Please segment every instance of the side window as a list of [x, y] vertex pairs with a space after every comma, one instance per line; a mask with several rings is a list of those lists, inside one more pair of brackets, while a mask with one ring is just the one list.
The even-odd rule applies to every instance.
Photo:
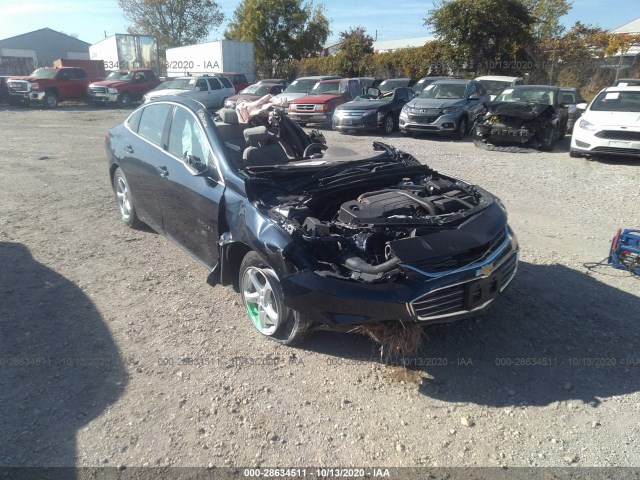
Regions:
[[481, 96], [486, 94], [486, 92], [483, 85], [481, 84], [477, 84], [477, 94]]
[[177, 107], [174, 113], [169, 136], [169, 142], [168, 149], [170, 153], [176, 157], [181, 159], [195, 171], [201, 172], [207, 164], [206, 152], [208, 151], [206, 147], [206, 137], [201, 127], [193, 116], [184, 107]]
[[140, 121], [142, 114], [143, 109], [139, 109], [135, 111], [129, 116], [129, 117], [126, 122], [129, 127], [132, 131], [137, 132]]
[[162, 137], [167, 117], [172, 107], [170, 104], [156, 104], [154, 105], [150, 105], [142, 109], [142, 115], [139, 123], [138, 132], [139, 135], [158, 146], [161, 146]]
[[147, 80], [150, 81], [154, 81], [156, 80], [156, 76], [155, 76], [154, 72], [150, 71], [147, 71], [146, 74]]
[[404, 88], [400, 91], [399, 99], [402, 100], [409, 101], [410, 97], [409, 92], [409, 90]]
[[135, 80], [139, 82], [145, 82], [146, 80], [144, 72], [138, 72], [135, 77]]
[[80, 69], [76, 69], [75, 72], [75, 77], [79, 79], [82, 79], [87, 78], [86, 72], [84, 70]]
[[221, 85], [220, 84], [216, 78], [208, 78], [207, 80], [209, 84], [211, 90], [219, 90], [221, 89]]
[[60, 79], [63, 80], [69, 80], [71, 77], [69, 70], [62, 70], [60, 73]]
[[204, 79], [200, 79], [196, 81], [195, 90], [198, 91], [206, 91], [208, 90], [206, 80]]
[[468, 89], [468, 93], [467, 97], [474, 95], [478, 93], [477, 91], [476, 84], [471, 84]]

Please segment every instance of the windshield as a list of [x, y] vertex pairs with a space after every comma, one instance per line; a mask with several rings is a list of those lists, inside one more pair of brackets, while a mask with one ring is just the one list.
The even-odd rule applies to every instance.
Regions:
[[266, 84], [255, 84], [247, 87], [240, 92], [240, 94], [263, 95], [269, 93], [270, 87], [270, 85]]
[[554, 105], [554, 92], [546, 88], [526, 87], [520, 87], [518, 88], [509, 88], [503, 91], [496, 99], [496, 101], [503, 102], [512, 102], [535, 103], [550, 105]]
[[404, 87], [408, 86], [409, 81], [407, 80], [385, 80], [377, 87], [382, 91], [387, 91], [400, 87]]
[[334, 82], [320, 82], [316, 83], [309, 93], [312, 94], [340, 94], [340, 81]]
[[430, 85], [429, 85], [419, 94], [419, 98], [442, 99], [463, 99], [467, 87], [466, 84], [440, 83], [435, 83]]
[[621, 91], [619, 92], [603, 92], [598, 95], [591, 105], [590, 110], [595, 111], [635, 112], [640, 112], [640, 91]]
[[480, 80], [480, 82], [485, 88], [488, 94], [492, 95], [496, 95], [500, 94], [503, 90], [511, 85], [512, 81], [500, 80]]
[[37, 70], [33, 72], [31, 76], [35, 78], [54, 78], [58, 70], [54, 69], [37, 69]]
[[182, 79], [177, 79], [172, 81], [166, 88], [184, 90], [191, 90], [195, 82], [195, 78], [186, 78]]
[[571, 91], [562, 91], [561, 94], [561, 99], [563, 103], [572, 104], [576, 104], [577, 102], [576, 96], [575, 92]]
[[286, 89], [284, 93], [308, 93], [314, 86], [318, 81], [317, 79], [299, 79], [291, 83]]
[[130, 81], [132, 78], [132, 73], [127, 71], [116, 71], [118, 72], [113, 72], [108, 75], [105, 80], [124, 81]]

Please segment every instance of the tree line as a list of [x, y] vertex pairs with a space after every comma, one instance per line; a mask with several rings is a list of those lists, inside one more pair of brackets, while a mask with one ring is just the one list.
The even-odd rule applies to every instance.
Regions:
[[[438, 38], [420, 47], [400, 49], [392, 52], [373, 53], [373, 39], [362, 26], [355, 26], [339, 34], [340, 47], [336, 55], [322, 56], [323, 48], [331, 32], [323, 5], [301, 0], [242, 0], [236, 8], [224, 32], [225, 39], [254, 42], [256, 71], [259, 76], [293, 78], [304, 75], [334, 74], [343, 76], [408, 77], [455, 74], [470, 77], [485, 74], [522, 76], [528, 84], [553, 84], [580, 88], [588, 95], [611, 83], [616, 76], [637, 78], [640, 74], [640, 62], [624, 60], [622, 54], [634, 45], [640, 45], [640, 35], [615, 35], [594, 26], [577, 23], [566, 31], [559, 19], [572, 9], [569, 0], [443, 0], [425, 14], [424, 23]], [[125, 15], [133, 23], [129, 33], [151, 34], [157, 37], [161, 53], [166, 48], [205, 41], [211, 30], [222, 24], [224, 18], [215, 0], [117, 0]]]

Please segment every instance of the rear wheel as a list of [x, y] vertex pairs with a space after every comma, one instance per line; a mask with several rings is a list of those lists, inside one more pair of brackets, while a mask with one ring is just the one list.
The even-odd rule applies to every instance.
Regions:
[[262, 334], [284, 345], [296, 345], [302, 343], [310, 334], [311, 321], [301, 314], [288, 308], [284, 302], [284, 295], [278, 278], [274, 270], [256, 252], [251, 251], [244, 258], [240, 267], [240, 294], [247, 313], [255, 328]]
[[137, 216], [128, 182], [121, 168], [118, 167], [114, 174], [113, 186], [116, 196], [116, 200], [121, 219], [127, 226], [134, 229], [142, 226], [142, 223]]
[[558, 133], [557, 128], [552, 128], [552, 131], [548, 134], [543, 139], [540, 146], [540, 150], [547, 151], [552, 151], [554, 148], [558, 138]]
[[391, 114], [387, 114], [383, 119], [383, 123], [381, 127], [381, 132], [386, 135], [391, 135], [393, 132], [395, 128], [395, 123], [392, 115]]

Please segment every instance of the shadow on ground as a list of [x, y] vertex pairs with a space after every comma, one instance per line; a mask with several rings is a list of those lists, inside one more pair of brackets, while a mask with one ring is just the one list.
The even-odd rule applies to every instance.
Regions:
[[[411, 369], [417, 369], [424, 378], [419, 388], [424, 395], [445, 401], [473, 403], [490, 406], [530, 405], [539, 406], [566, 400], [579, 400], [596, 405], [603, 398], [640, 391], [640, 325], [637, 313], [638, 297], [602, 283], [596, 274], [590, 275], [559, 265], [535, 265], [521, 262], [518, 275], [507, 291], [480, 317], [447, 325], [436, 325], [425, 328], [426, 340], [419, 353], [399, 360]], [[311, 340], [308, 349], [341, 358], [376, 361], [379, 356], [376, 346], [360, 335], [321, 332]], [[614, 271], [620, 275], [629, 275], [623, 272]]]
[[26, 247], [18, 243], [0, 242], [0, 367], [0, 466], [76, 466], [76, 432], [118, 399], [127, 384], [127, 376], [124, 363], [103, 319], [89, 298], [73, 283], [34, 259]]

